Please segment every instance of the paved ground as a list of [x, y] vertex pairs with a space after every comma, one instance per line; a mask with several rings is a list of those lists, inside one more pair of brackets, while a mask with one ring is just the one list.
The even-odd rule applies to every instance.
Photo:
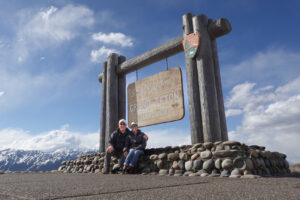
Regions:
[[291, 177], [279, 178], [240, 179], [225, 178], [201, 177], [177, 177], [145, 175], [113, 175], [91, 174], [71, 174], [49, 173], [16, 173], [14, 174], [4, 174], [0, 175], [0, 199], [159, 199], [224, 199], [236, 200], [245, 199], [284, 199], [293, 200], [300, 199], [300, 178]]

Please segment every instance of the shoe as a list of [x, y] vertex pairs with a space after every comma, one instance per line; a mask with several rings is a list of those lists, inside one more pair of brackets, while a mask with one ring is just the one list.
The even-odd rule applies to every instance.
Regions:
[[122, 172], [122, 174], [128, 174], [128, 170], [127, 169], [123, 169]]

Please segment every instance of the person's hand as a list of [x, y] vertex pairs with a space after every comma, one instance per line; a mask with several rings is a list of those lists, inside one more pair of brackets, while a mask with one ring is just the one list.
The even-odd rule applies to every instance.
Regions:
[[110, 145], [107, 149], [106, 151], [109, 153], [113, 152], [114, 150], [113, 146]]
[[124, 153], [125, 158], [127, 156], [128, 152], [126, 150]]
[[145, 133], [144, 136], [143, 136], [145, 140], [148, 140], [148, 137]]

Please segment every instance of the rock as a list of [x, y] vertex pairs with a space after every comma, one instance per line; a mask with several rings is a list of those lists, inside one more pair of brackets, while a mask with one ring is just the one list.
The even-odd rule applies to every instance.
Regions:
[[204, 169], [200, 170], [196, 173], [200, 175], [204, 173], [207, 173], [207, 170], [206, 172]]
[[201, 160], [202, 159], [209, 159], [213, 156], [212, 155], [211, 151], [207, 150], [200, 153]]
[[215, 158], [221, 158], [228, 157], [232, 157], [238, 153], [238, 150], [218, 150], [216, 151], [215, 151], [212, 153]]
[[64, 161], [60, 164], [62, 165], [66, 165], [66, 161]]
[[208, 176], [213, 177], [219, 177], [220, 175], [219, 171], [215, 169], [211, 171], [213, 172]]
[[180, 177], [183, 173], [183, 170], [175, 170], [174, 176], [175, 175], [180, 175]]
[[100, 173], [101, 170], [100, 169], [96, 169], [95, 172], [96, 173]]
[[58, 169], [58, 171], [63, 171], [65, 168], [65, 166], [60, 166]]
[[230, 159], [224, 159], [222, 162], [222, 168], [226, 170], [230, 170], [233, 166], [233, 161]]
[[185, 168], [184, 169], [185, 165], [184, 161], [180, 160], [179, 159], [178, 164], [179, 169], [184, 170]]
[[167, 156], [167, 160], [170, 161], [174, 161], [178, 159], [179, 158], [179, 154], [177, 153], [169, 153]]
[[252, 171], [254, 167], [251, 159], [247, 158], [246, 157], [245, 164], [245, 165], [242, 169], [251, 171], [251, 169]]
[[214, 161], [211, 159], [207, 160], [203, 163], [203, 169], [207, 171], [210, 171], [214, 165]]
[[167, 154], [166, 153], [162, 153], [158, 155], [158, 158], [162, 160], [163, 159], [167, 158]]
[[191, 160], [193, 160], [197, 159], [200, 155], [199, 153], [196, 153], [191, 156]]
[[188, 176], [194, 172], [189, 171], [185, 171], [187, 172], [184, 172], [183, 176]]
[[196, 173], [192, 173], [187, 176], [191, 177], [200, 176], [200, 175]]
[[224, 146], [222, 144], [218, 144], [220, 145], [217, 145], [215, 150], [217, 151], [224, 150]]
[[231, 146], [236, 145], [240, 146], [241, 145], [240, 142], [236, 141], [227, 141], [223, 142], [223, 145], [227, 145]]
[[177, 161], [174, 161], [172, 165], [172, 168], [175, 169], [179, 169], [179, 166]]
[[185, 162], [185, 170], [187, 171], [191, 171], [193, 166], [193, 162], [192, 161], [189, 161]]
[[210, 175], [207, 173], [203, 173], [199, 176], [204, 177], [206, 177]]
[[218, 159], [215, 160], [215, 168], [219, 169], [220, 171], [222, 167], [222, 160], [218, 158]]
[[199, 171], [198, 170], [202, 169], [203, 163], [203, 161], [201, 160], [194, 160], [193, 163], [193, 168], [191, 168], [195, 171]]
[[164, 176], [168, 174], [168, 170], [166, 169], [160, 169], [159, 171], [159, 175], [162, 176]]
[[257, 151], [255, 150], [251, 150], [250, 153], [251, 158], [258, 158], [259, 155]]
[[214, 142], [214, 145], [217, 145], [222, 144], [222, 141], [218, 141]]
[[222, 171], [220, 176], [223, 177], [229, 177], [229, 175], [230, 175], [228, 170], [224, 170]]
[[236, 168], [235, 168], [231, 171], [231, 175], [241, 175], [242, 174], [240, 169]]
[[188, 161], [188, 155], [185, 153], [180, 153], [179, 155], [179, 159], [182, 160], [186, 161], [187, 159]]
[[153, 161], [158, 159], [158, 155], [154, 154], [150, 156], [150, 160], [154, 160]]
[[246, 163], [245, 163], [243, 158], [241, 157], [236, 157], [233, 161], [233, 163], [234, 167], [242, 169], [246, 168]]
[[192, 144], [192, 149], [197, 149], [202, 146], [202, 143], [197, 143], [193, 145]]
[[207, 150], [205, 148], [205, 147], [202, 146], [198, 148], [197, 151], [200, 152]]
[[207, 149], [211, 149], [213, 147], [213, 143], [211, 142], [207, 142], [203, 143], [203, 146]]
[[244, 170], [243, 174], [246, 175], [254, 174], [249, 170]]
[[161, 160], [157, 160], [156, 165], [159, 169], [162, 169], [163, 167], [163, 161]]
[[168, 173], [171, 177], [171, 175], [174, 175], [175, 170], [171, 168], [171, 170], [170, 168]]

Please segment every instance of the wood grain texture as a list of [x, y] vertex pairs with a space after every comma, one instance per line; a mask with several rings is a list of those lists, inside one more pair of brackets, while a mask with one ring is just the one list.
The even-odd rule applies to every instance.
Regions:
[[100, 137], [99, 150], [100, 152], [104, 152], [105, 150], [105, 140], [106, 122], [106, 89], [107, 85], [106, 81], [107, 71], [107, 62], [104, 62], [102, 68], [103, 72], [102, 85], [102, 98], [101, 113], [100, 130]]
[[[125, 119], [126, 117], [126, 75], [118, 75], [118, 107], [119, 105], [118, 114], [118, 119]], [[123, 56], [119, 56], [118, 59], [118, 64], [119, 64], [123, 63], [126, 59], [127, 58]]]
[[194, 33], [200, 34], [200, 48], [197, 55], [196, 59], [197, 65], [199, 86], [201, 107], [202, 120], [203, 130], [204, 142], [210, 142], [221, 141], [220, 121], [218, 107], [218, 103], [215, 82], [214, 67], [214, 63], [212, 55], [211, 42], [210, 37], [207, 30], [208, 22], [208, 18], [204, 15], [193, 16], [193, 25]]
[[[187, 56], [185, 56], [186, 68], [186, 79], [188, 92], [188, 96], [190, 125], [191, 140], [192, 144], [199, 143], [204, 141], [203, 136], [203, 132], [202, 121], [200, 104], [199, 85], [198, 79], [197, 64], [195, 59], [192, 59]], [[193, 32], [193, 28], [192, 19], [193, 15], [190, 13], [183, 15], [183, 38], [184, 38], [189, 34]]]

